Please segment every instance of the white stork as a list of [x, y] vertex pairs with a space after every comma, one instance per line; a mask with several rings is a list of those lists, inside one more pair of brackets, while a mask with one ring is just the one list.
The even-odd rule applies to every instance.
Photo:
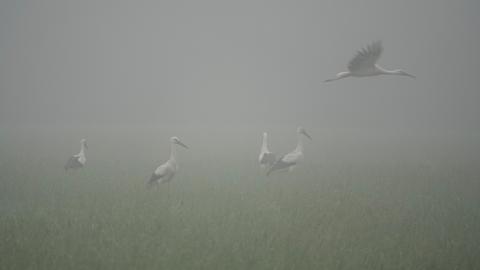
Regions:
[[163, 164], [157, 167], [151, 176], [148, 182], [149, 187], [154, 184], [163, 183], [169, 183], [173, 178], [175, 174], [179, 168], [177, 161], [176, 152], [176, 145], [179, 145], [187, 149], [189, 148], [177, 137], [171, 137], [170, 139], [171, 145], [171, 149], [170, 158]]
[[387, 70], [376, 64], [382, 53], [383, 47], [380, 41], [377, 41], [358, 51], [354, 57], [350, 61], [348, 65], [348, 71], [338, 73], [335, 78], [326, 80], [325, 82], [333, 81], [348, 77], [365, 77], [381, 75], [395, 75], [406, 76], [414, 78], [416, 77], [400, 69], [392, 70]]
[[264, 131], [263, 136], [262, 144], [258, 160], [262, 168], [266, 168], [271, 166], [275, 163], [276, 159], [276, 155], [270, 151], [269, 152], [268, 145], [268, 136], [266, 132], [265, 133]]
[[76, 169], [84, 167], [86, 162], [86, 157], [85, 152], [88, 147], [86, 139], [81, 139], [80, 143], [81, 145], [81, 149], [79, 153], [70, 157], [64, 167], [65, 171], [69, 170], [70, 169]]
[[267, 173], [267, 176], [274, 171], [284, 169], [288, 169], [290, 172], [304, 157], [303, 151], [304, 151], [303, 145], [302, 136], [305, 136], [311, 140], [312, 139], [303, 127], [297, 127], [297, 145], [295, 149], [291, 152], [279, 158], [270, 168]]

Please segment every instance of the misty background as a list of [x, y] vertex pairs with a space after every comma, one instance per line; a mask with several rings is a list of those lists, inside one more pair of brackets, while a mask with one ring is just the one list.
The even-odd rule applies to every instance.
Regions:
[[[446, 269], [480, 269], [480, 178], [480, 90], [480, 0], [364, 1], [207, 0], [203, 1], [159, 0], [0, 0], [0, 268], [10, 269]], [[356, 51], [376, 40], [383, 41], [384, 51], [378, 63], [386, 69], [402, 69], [418, 77], [414, 79], [400, 76], [380, 76], [360, 79], [351, 78], [330, 83], [322, 82], [345, 70]], [[305, 160], [291, 173], [274, 173], [269, 177], [259, 168], [258, 157], [263, 131], [269, 132], [269, 149], [279, 155], [294, 150], [297, 126], [303, 126], [314, 140], [304, 139]], [[172, 183], [148, 190], [145, 186], [153, 171], [170, 157], [170, 136], [178, 136], [190, 149], [178, 149], [179, 169]], [[81, 138], [89, 140], [85, 167], [77, 171], [64, 171], [65, 161], [79, 151]]]
[[[117, 125], [188, 126], [203, 127], [238, 126], [259, 126], [258, 133], [272, 125], [285, 125], [293, 130], [297, 126], [344, 129], [360, 128], [433, 133], [451, 132], [465, 134], [479, 131], [480, 69], [479, 0], [384, 1], [380, 0], [357, 1], [122, 1], [4, 0], [0, 2], [0, 122], [4, 127], [23, 126], [96, 126]], [[355, 51], [375, 40], [382, 40], [385, 48], [379, 63], [386, 68], [402, 68], [418, 77], [414, 80], [402, 77], [384, 77], [344, 80], [329, 84], [322, 81], [344, 70]]]

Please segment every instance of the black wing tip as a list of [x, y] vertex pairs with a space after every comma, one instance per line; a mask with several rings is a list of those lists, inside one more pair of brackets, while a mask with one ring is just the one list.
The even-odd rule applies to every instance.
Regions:
[[146, 188], [149, 189], [150, 189], [154, 186], [154, 182], [152, 182], [148, 181], [146, 184]]
[[381, 52], [383, 49], [382, 41], [381, 40], [377, 40], [373, 42], [372, 42], [371, 46], [372, 50], [376, 50], [375, 49]]
[[148, 182], [150, 183], [151, 182], [156, 181], [156, 179], [157, 179], [155, 174], [153, 173], [150, 177]]
[[156, 184], [158, 184], [157, 180], [161, 178], [161, 177], [158, 176], [154, 173], [152, 173], [152, 174], [147, 182], [147, 188], [150, 188]]
[[274, 163], [272, 164], [274, 165], [271, 165], [266, 174], [267, 178], [273, 171], [276, 171], [274, 170], [278, 167], [276, 166], [278, 162], [278, 161]]
[[78, 164], [74, 163], [77, 162], [77, 158], [75, 156], [71, 156], [67, 161], [65, 165], [64, 166], [64, 170], [67, 171], [70, 169], [74, 169], [83, 167], [83, 165], [82, 164]]
[[380, 46], [381, 48], [382, 44], [382, 40], [378, 39], [376, 40], [374, 40], [370, 42], [367, 46], [371, 46], [375, 47], [376, 46]]
[[365, 44], [365, 45], [358, 50], [357, 49], [357, 53], [365, 53], [369, 51], [374, 48], [381, 48], [383, 47], [382, 43], [383, 44], [382, 40], [378, 39], [376, 40], [370, 41], [370, 42]]

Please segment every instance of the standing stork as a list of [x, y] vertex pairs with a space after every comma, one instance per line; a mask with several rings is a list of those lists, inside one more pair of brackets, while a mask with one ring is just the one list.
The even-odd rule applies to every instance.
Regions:
[[81, 145], [81, 149], [79, 153], [70, 157], [64, 167], [65, 171], [69, 170], [70, 169], [76, 169], [81, 168], [85, 166], [86, 160], [85, 152], [88, 147], [86, 139], [81, 139], [80, 143]]
[[348, 71], [338, 73], [335, 78], [326, 80], [325, 82], [333, 81], [348, 77], [365, 77], [381, 75], [394, 75], [407, 76], [412, 78], [416, 77], [400, 69], [392, 70], [387, 70], [376, 64], [382, 53], [383, 47], [380, 41], [376, 41], [358, 51], [354, 57], [350, 61], [348, 65]]
[[303, 145], [302, 136], [305, 136], [311, 140], [313, 140], [303, 127], [297, 127], [297, 145], [295, 149], [291, 152], [279, 158], [270, 168], [267, 173], [267, 177], [274, 171], [283, 169], [287, 169], [290, 171], [304, 158], [303, 149], [304, 151]]
[[266, 132], [265, 133], [264, 131], [263, 136], [262, 144], [258, 160], [260, 164], [260, 166], [264, 169], [271, 166], [275, 163], [276, 159], [276, 158], [275, 154], [268, 150], [268, 136]]
[[176, 152], [176, 145], [179, 145], [187, 149], [189, 148], [177, 137], [171, 137], [170, 140], [171, 145], [171, 149], [170, 158], [163, 164], [157, 167], [151, 176], [148, 182], [149, 187], [155, 184], [162, 183], [169, 183], [173, 178], [179, 168], [177, 161]]

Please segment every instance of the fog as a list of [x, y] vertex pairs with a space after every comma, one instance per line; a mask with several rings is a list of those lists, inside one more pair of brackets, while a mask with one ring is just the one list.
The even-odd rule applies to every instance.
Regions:
[[[216, 126], [258, 125], [261, 130], [276, 125], [333, 128], [373, 128], [403, 130], [426, 130], [464, 132], [479, 132], [480, 95], [478, 71], [480, 67], [479, 3], [473, 0], [451, 1], [251, 1], [28, 1], [16, 0], [0, 2], [0, 122], [9, 126], [27, 125], [54, 126], [103, 125], [181, 125]], [[385, 48], [380, 64], [388, 68], [402, 68], [416, 75], [417, 79], [402, 77], [384, 77], [361, 79], [348, 79], [325, 85], [324, 80], [345, 69], [355, 51], [375, 40], [382, 40]]]
[[[333, 1], [233, 0], [178, 1], [138, 0], [1, 0], [0, 11], [0, 268], [10, 269], [480, 269], [478, 253], [480, 240], [480, 169], [480, 75], [480, 0]], [[385, 48], [378, 64], [388, 69], [403, 69], [417, 78], [400, 76], [377, 76], [366, 78], [350, 78], [323, 83], [345, 69], [354, 52], [379, 39]], [[263, 131], [269, 132], [269, 148], [279, 156], [295, 149], [297, 126], [304, 126], [314, 140], [305, 139], [305, 159], [290, 173], [273, 172], [268, 178], [257, 163]], [[156, 168], [170, 157], [170, 136], [178, 136], [190, 149], [178, 149], [178, 167], [173, 181], [148, 190], [145, 185]], [[85, 166], [76, 171], [63, 169], [66, 161], [80, 150], [79, 140], [88, 139]]]

